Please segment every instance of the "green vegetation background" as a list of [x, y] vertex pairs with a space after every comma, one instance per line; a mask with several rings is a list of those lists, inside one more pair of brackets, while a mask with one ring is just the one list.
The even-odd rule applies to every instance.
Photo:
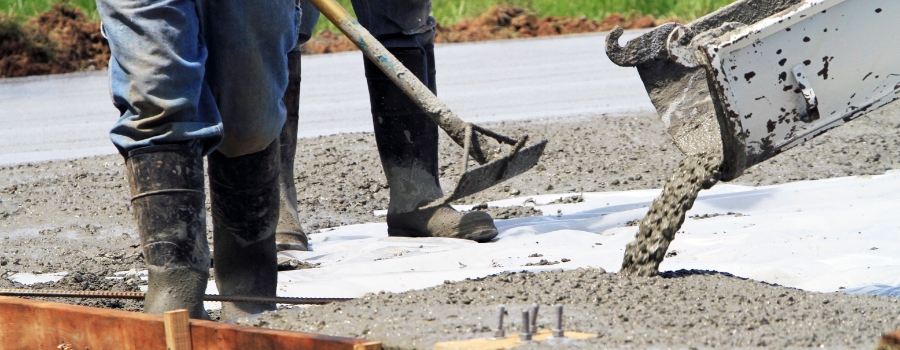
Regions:
[[[534, 11], [541, 16], [555, 16], [578, 17], [583, 16], [593, 19], [601, 19], [610, 14], [619, 13], [628, 17], [632, 15], [651, 15], [658, 18], [676, 18], [687, 21], [692, 20], [728, 4], [733, 0], [505, 0], [433, 0], [433, 15], [442, 25], [450, 25], [467, 18], [474, 18], [496, 4], [507, 4], [525, 7]], [[0, 12], [7, 16], [13, 16], [20, 22], [47, 10], [56, 2], [64, 1], [83, 9], [90, 18], [99, 20], [94, 0], [0, 0]], [[336, 30], [323, 16], [317, 26], [317, 32], [324, 29]], [[349, 0], [337, 0], [340, 4], [353, 13]]]

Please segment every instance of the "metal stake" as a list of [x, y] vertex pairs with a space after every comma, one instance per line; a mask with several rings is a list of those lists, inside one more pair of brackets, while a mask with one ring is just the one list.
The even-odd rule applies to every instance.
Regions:
[[506, 312], [505, 305], [500, 305], [499, 308], [499, 320], [498, 327], [494, 334], [494, 338], [500, 339], [501, 338], [505, 338], [505, 331], [503, 322], [504, 320], [504, 316]]
[[536, 302], [532, 306], [531, 316], [530, 321], [530, 330], [532, 334], [537, 334], [538, 332], [538, 328], [536, 322], [538, 316], [539, 306]]
[[529, 315], [529, 311], [527, 309], [522, 311], [522, 331], [520, 334], [520, 342], [528, 342], [532, 341], [532, 335], [529, 329], [529, 323], [530, 319]]
[[563, 307], [561, 304], [557, 304], [556, 307], [557, 314], [556, 323], [556, 327], [552, 330], [552, 334], [553, 338], [565, 338], [563, 327]]

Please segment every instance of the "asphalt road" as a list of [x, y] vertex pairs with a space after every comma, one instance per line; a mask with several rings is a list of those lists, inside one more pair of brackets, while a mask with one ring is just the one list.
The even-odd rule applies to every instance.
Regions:
[[[604, 52], [605, 33], [543, 38], [437, 45], [438, 96], [464, 120], [481, 122], [608, 114], [621, 114], [653, 110], [634, 68], [620, 68], [609, 61]], [[107, 131], [119, 114], [111, 105], [106, 71], [0, 80], [0, 165], [84, 157], [117, 152], [107, 138]], [[347, 52], [338, 54], [303, 56], [303, 82], [301, 88], [301, 118], [300, 137], [306, 137], [372, 130], [361, 52]], [[622, 41], [638, 36], [644, 31], [627, 31]]]

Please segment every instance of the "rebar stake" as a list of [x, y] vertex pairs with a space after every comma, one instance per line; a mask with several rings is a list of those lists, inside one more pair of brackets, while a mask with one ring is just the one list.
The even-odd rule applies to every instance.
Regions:
[[498, 339], [505, 338], [506, 334], [505, 333], [504, 325], [503, 320], [504, 322], [504, 316], [506, 312], [505, 305], [500, 305], [499, 308], [499, 318], [498, 327], [494, 334], [494, 338]]
[[528, 342], [532, 341], [532, 335], [529, 329], [529, 323], [530, 319], [529, 315], [529, 311], [527, 309], [522, 311], [522, 331], [520, 334], [520, 342]]
[[539, 307], [540, 306], [536, 303], [535, 302], [532, 306], [530, 322], [530, 330], [532, 334], [537, 334], [538, 332], [538, 328], [536, 323], [538, 315]]
[[563, 326], [563, 307], [561, 304], [557, 304], [556, 307], [557, 314], [556, 317], [556, 327], [552, 330], [552, 334], [553, 338], [565, 338]]

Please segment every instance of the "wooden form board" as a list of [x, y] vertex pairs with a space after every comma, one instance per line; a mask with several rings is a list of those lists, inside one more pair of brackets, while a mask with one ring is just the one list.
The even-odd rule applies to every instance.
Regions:
[[[166, 339], [163, 316], [23, 299], [10, 297], [0, 297], [0, 349], [70, 349], [74, 350], [131, 349], [166, 349]], [[359, 339], [337, 337], [308, 333], [272, 330], [193, 319], [189, 321], [192, 348], [196, 350], [235, 349], [312, 349], [335, 350], [381, 350], [381, 343]]]

